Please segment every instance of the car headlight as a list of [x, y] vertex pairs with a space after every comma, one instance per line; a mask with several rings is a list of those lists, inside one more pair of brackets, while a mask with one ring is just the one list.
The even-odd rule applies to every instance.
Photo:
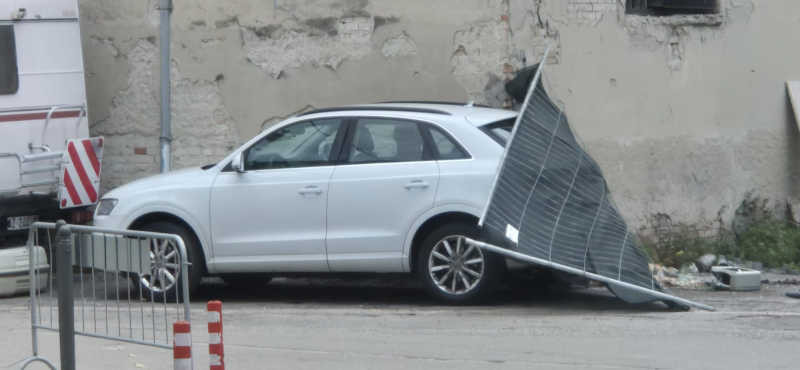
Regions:
[[105, 216], [110, 214], [118, 202], [118, 199], [101, 199], [97, 205], [96, 210], [96, 216]]

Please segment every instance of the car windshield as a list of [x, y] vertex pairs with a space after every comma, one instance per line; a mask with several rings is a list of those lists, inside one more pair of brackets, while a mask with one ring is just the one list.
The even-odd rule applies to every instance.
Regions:
[[502, 146], [505, 147], [511, 135], [512, 130], [516, 122], [516, 118], [511, 118], [504, 120], [488, 124], [482, 127], [481, 126], [481, 130]]

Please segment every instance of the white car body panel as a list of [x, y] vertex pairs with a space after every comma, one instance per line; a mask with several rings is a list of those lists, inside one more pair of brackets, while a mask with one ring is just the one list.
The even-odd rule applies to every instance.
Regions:
[[[211, 168], [177, 171], [155, 176], [119, 187], [102, 197], [120, 200], [109, 216], [96, 215], [95, 224], [104, 227], [129, 228], [135, 220], [151, 211], [170, 213], [186, 221], [197, 235], [202, 245], [209, 273], [244, 272], [411, 272], [412, 244], [415, 234], [426, 221], [437, 215], [453, 212], [479, 217], [487, 199], [503, 149], [487, 135], [479, 130], [478, 126], [516, 116], [515, 112], [481, 108], [439, 105], [381, 104], [381, 106], [420, 107], [445, 111], [453, 115], [401, 111], [360, 111], [358, 105], [347, 111], [319, 113], [289, 119], [258, 135]], [[332, 117], [379, 117], [409, 119], [432, 124], [447, 132], [470, 153], [471, 159], [369, 164], [347, 164], [318, 167], [263, 170], [240, 173], [223, 170], [235, 157], [273, 131], [300, 121]], [[429, 183], [427, 188], [415, 192], [404, 186], [415, 179]], [[323, 190], [318, 196], [306, 197], [298, 191], [308, 186], [316, 186]], [[261, 195], [256, 184], [274, 187], [275, 194]]]
[[[329, 271], [326, 259], [326, 205], [329, 194], [328, 184], [335, 166], [265, 170], [242, 173], [233, 172], [223, 172], [218, 175], [211, 191], [210, 208], [211, 233], [214, 252], [215, 269], [221, 272], [240, 272], [279, 271], [322, 272]], [[321, 190], [321, 193], [299, 193], [312, 187]]]
[[[140, 217], [153, 213], [167, 213], [178, 217], [185, 221], [193, 230], [197, 236], [208, 262], [213, 256], [210, 240], [210, 232], [208, 210], [208, 201], [212, 184], [216, 174], [197, 168], [187, 168], [153, 176], [132, 182], [115, 189], [103, 196], [104, 199], [120, 199], [111, 215], [105, 216], [95, 215], [94, 224], [98, 226], [127, 229]], [[213, 269], [212, 263], [208, 263], [209, 271]]]
[[[330, 271], [387, 272], [402, 272], [402, 248], [407, 230], [416, 219], [433, 207], [439, 181], [439, 169], [435, 160], [417, 162], [366, 164], [337, 166], [331, 181], [328, 202], [328, 234], [326, 238]], [[366, 257], [372, 263], [366, 264], [361, 260]]]

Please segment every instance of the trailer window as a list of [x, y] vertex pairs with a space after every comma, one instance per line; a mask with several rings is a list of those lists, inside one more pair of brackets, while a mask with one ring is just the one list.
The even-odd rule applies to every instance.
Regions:
[[19, 88], [19, 84], [17, 62], [15, 42], [14, 25], [2, 25], [0, 28], [0, 95], [15, 94]]

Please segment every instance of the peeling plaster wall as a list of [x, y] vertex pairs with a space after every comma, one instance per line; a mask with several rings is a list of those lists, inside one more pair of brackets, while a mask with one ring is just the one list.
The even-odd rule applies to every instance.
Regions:
[[[454, 77], [451, 59], [455, 34], [476, 24], [499, 21], [504, 0], [448, 0], [444, 1], [412, 0], [397, 2], [389, 0], [227, 0], [175, 0], [172, 18], [172, 100], [173, 168], [215, 163], [244, 141], [288, 117], [312, 108], [393, 100], [436, 100], [468, 102], [470, 78]], [[157, 0], [80, 0], [92, 135], [106, 135], [109, 144], [104, 161], [102, 191], [157, 172], [159, 157], [159, 105], [158, 26]], [[493, 63], [494, 75], [502, 76], [502, 64]], [[481, 82], [474, 88], [482, 89], [486, 76], [474, 74]], [[500, 48], [493, 59], [504, 58]], [[483, 45], [472, 45], [477, 54]]]
[[770, 206], [781, 216], [786, 209], [786, 198], [800, 196], [797, 180], [800, 169], [800, 135], [787, 98], [785, 81], [800, 78], [800, 50], [796, 47], [800, 30], [800, 2], [789, 0], [721, 0], [720, 14], [649, 17], [625, 14], [623, 1], [581, 0], [557, 0], [511, 1], [510, 25], [515, 49], [524, 49], [528, 55], [541, 55], [541, 44], [553, 45], [558, 56], [548, 66], [546, 83], [552, 95], [563, 103], [578, 134], [603, 168], [620, 209], [645, 236], [656, 236], [664, 226], [660, 218], [705, 229], [729, 227], [734, 213], [748, 192], [770, 200]]
[[[783, 83], [800, 77], [800, 49], [796, 48], [799, 26], [800, 2], [793, 0], [721, 0], [720, 14], [656, 17], [626, 15], [622, 0], [282, 0], [175, 0], [172, 25], [173, 164], [175, 168], [216, 162], [242, 142], [288, 117], [310, 109], [391, 100], [438, 100], [483, 103], [498, 107], [511, 106], [502, 86], [518, 68], [538, 62], [547, 46], [551, 47], [545, 82], [552, 95], [566, 108], [575, 129], [605, 171], [620, 209], [643, 234], [655, 234], [665, 219], [709, 229], [728, 225], [738, 204], [748, 192], [771, 199], [773, 208], [781, 210], [787, 197], [800, 197], [796, 185], [799, 169], [794, 159], [800, 152], [800, 134], [793, 119]], [[82, 22], [92, 134], [104, 134], [109, 140], [104, 162], [103, 191], [158, 171], [159, 88], [157, 0], [81, 0]]]
[[[107, 137], [103, 161], [102, 192], [134, 179], [158, 173], [160, 156], [160, 112], [155, 93], [154, 72], [158, 66], [158, 50], [152, 42], [141, 38], [127, 53], [129, 67], [127, 89], [118, 92], [111, 102], [110, 116], [92, 126], [92, 134]], [[177, 62], [173, 62], [171, 80], [172, 131], [174, 138], [172, 145], [172, 165], [176, 168], [202, 165], [212, 163], [227, 155], [240, 142], [235, 124], [225, 106], [216, 83], [202, 80], [183, 79]]]

